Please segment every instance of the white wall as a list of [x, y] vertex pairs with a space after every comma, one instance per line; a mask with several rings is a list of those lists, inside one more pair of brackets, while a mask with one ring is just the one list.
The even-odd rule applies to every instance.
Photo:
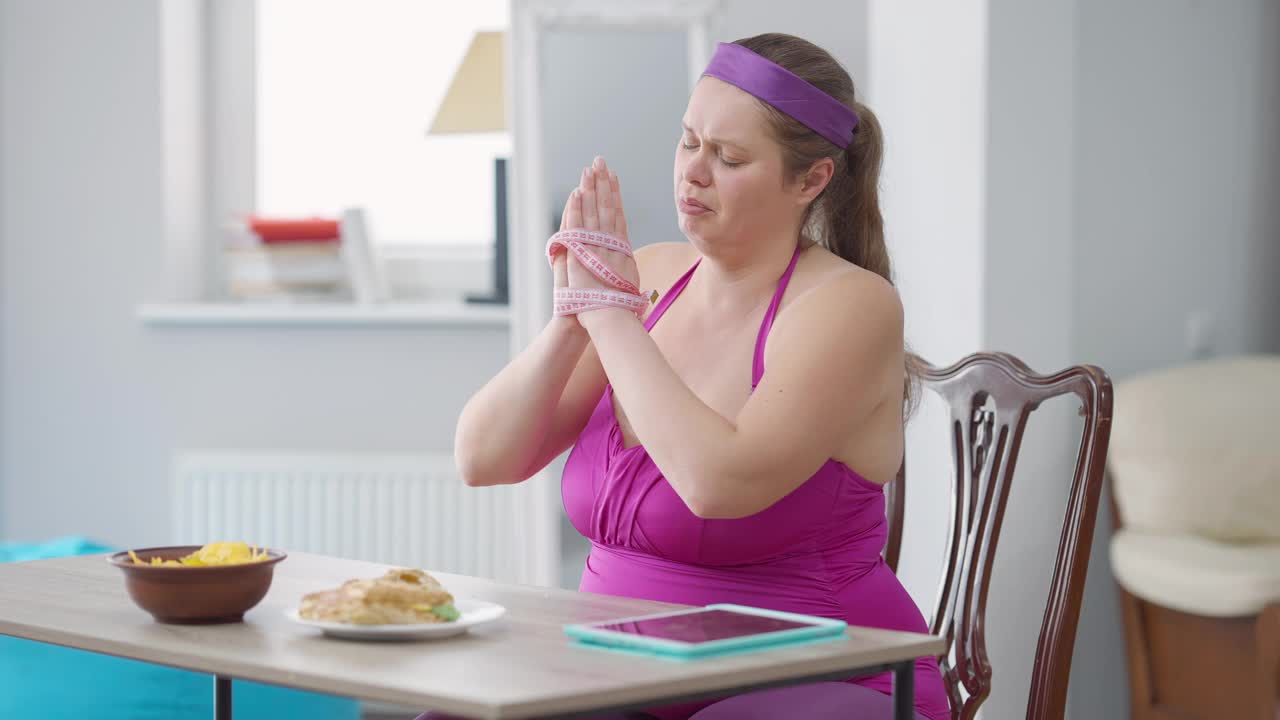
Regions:
[[[1073, 4], [1059, 0], [989, 0], [987, 174], [983, 349], [1012, 351], [1040, 372], [1051, 372], [1071, 365], [1074, 213], [1076, 35]], [[1081, 424], [1075, 400], [1061, 399], [1044, 404], [1030, 417], [1008, 503], [988, 599], [990, 660], [995, 671], [995, 691], [982, 709], [986, 718], [1021, 717], [1025, 711], [1035, 653], [1067, 502]], [[1092, 678], [1098, 684], [1087, 686], [1074, 676], [1071, 687], [1104, 696], [1123, 684], [1123, 662], [1117, 675]], [[1109, 646], [1097, 654], [1083, 647], [1075, 668], [1105, 664]], [[1072, 713], [1072, 717], [1122, 717], [1123, 705], [1096, 715]], [[1083, 627], [1079, 635], [1089, 635], [1095, 628]]]
[[[1070, 8], [1048, 3], [974, 0], [966, 3], [871, 3], [870, 104], [885, 128], [886, 150], [882, 200], [887, 235], [906, 312], [908, 341], [916, 352], [935, 365], [948, 365], [979, 349], [1010, 349], [1041, 369], [1064, 367], [1069, 361], [1071, 287], [1071, 95], [1073, 47]], [[1047, 589], [1069, 477], [1054, 477], [1063, 464], [1062, 432], [1070, 432], [1070, 409], [1059, 404], [1039, 410], [1026, 436], [1017, 479], [1012, 489], [989, 594], [987, 648], [995, 672], [993, 692], [981, 710], [984, 718], [1012, 718], [1024, 715], [1033, 652]], [[945, 547], [952, 468], [943, 404], [928, 392], [908, 425], [907, 508], [899, 577], [925, 612], [933, 609]], [[1053, 277], [1042, 276], [1045, 267], [1055, 268]]]
[[169, 458], [174, 449], [232, 447], [364, 452], [449, 451], [456, 416], [469, 394], [502, 366], [508, 348], [502, 328], [147, 328], [134, 317], [137, 304], [164, 296], [166, 246], [165, 179], [172, 176], [162, 141], [161, 4], [152, 0], [120, 2], [5, 0], [0, 6], [0, 217], [0, 491], [0, 538], [34, 539], [79, 532], [116, 545], [162, 541], [168, 537]]
[[[117, 545], [153, 542], [168, 534], [169, 460], [175, 449], [220, 447], [341, 451], [448, 451], [460, 405], [506, 360], [506, 331], [490, 328], [146, 328], [134, 317], [137, 305], [195, 285], [172, 280], [187, 260], [172, 250], [193, 245], [175, 234], [200, 210], [175, 201], [175, 193], [197, 182], [183, 161], [181, 118], [194, 102], [161, 64], [163, 25], [192, 19], [150, 0], [103, 4], [80, 1], [4, 0], [0, 12], [0, 208], [0, 412], [0, 538], [31, 539], [80, 532]], [[865, 61], [859, 14], [866, 5], [814, 2], [805, 14], [759, 0], [737, 0], [728, 6], [723, 40], [773, 29], [809, 34], [852, 68]], [[664, 163], [658, 195], [670, 200], [669, 162]]]
[[[979, 348], [1012, 350], [1043, 371], [1077, 361], [1100, 364], [1118, 378], [1187, 358], [1187, 316], [1208, 311], [1210, 352], [1280, 351], [1280, 285], [1270, 278], [1280, 263], [1280, 81], [1280, 7], [1269, 0], [1209, 4], [1192, 0], [880, 2], [732, 0], [719, 40], [779, 29], [812, 39], [844, 61], [886, 128], [884, 211], [914, 350], [941, 364]], [[0, 9], [0, 538], [35, 538], [74, 532], [121, 544], [148, 542], [167, 533], [169, 453], [183, 447], [244, 447], [371, 451], [448, 450], [457, 413], [470, 393], [502, 365], [507, 333], [494, 329], [152, 329], [137, 323], [135, 305], [165, 292], [167, 159], [164, 144], [159, 2], [2, 0]], [[985, 717], [1014, 717], [1026, 697], [1027, 622], [1038, 610], [1006, 584], [1038, 576], [1060, 520], [1063, 458], [1056, 454], [1058, 432], [1075, 428], [1066, 406], [1044, 409], [1033, 418], [993, 584], [991, 650], [998, 680]], [[1099, 523], [1073, 673], [1072, 717], [1123, 717], [1126, 687], [1103, 517]], [[926, 405], [910, 429], [912, 476], [903, 579], [922, 606], [931, 604], [946, 502], [930, 481], [949, 471], [946, 456], [920, 449], [937, 443], [939, 418]]]
[[[980, 0], [932, 3], [927, 14], [919, 6], [893, 2], [871, 2], [869, 11], [868, 104], [877, 115], [886, 134], [881, 200], [890, 252], [906, 315], [906, 338], [914, 351], [936, 364], [949, 364], [981, 344], [984, 210], [986, 43], [985, 3]], [[950, 470], [949, 458], [939, 444], [945, 422], [937, 404], [925, 401], [908, 427], [909, 486], [899, 577], [921, 607], [927, 610], [934, 603], [947, 520], [947, 498], [929, 478], [945, 478]]]

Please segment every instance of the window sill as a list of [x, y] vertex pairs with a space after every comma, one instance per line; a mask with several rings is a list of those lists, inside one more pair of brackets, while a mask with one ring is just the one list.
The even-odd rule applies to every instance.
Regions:
[[398, 302], [365, 305], [350, 303], [263, 304], [211, 303], [156, 303], [140, 305], [136, 315], [144, 325], [159, 327], [219, 327], [252, 326], [319, 327], [432, 326], [488, 328], [508, 328], [510, 319], [510, 308], [506, 305], [469, 304], [459, 301], [435, 301], [431, 302]]

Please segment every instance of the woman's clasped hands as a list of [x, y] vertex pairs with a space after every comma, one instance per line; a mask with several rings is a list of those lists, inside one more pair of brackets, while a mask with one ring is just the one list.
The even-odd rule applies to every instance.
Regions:
[[557, 315], [573, 314], [603, 307], [620, 307], [641, 314], [650, 298], [641, 296], [639, 288], [640, 279], [637, 265], [631, 252], [626, 219], [617, 175], [610, 170], [602, 157], [597, 156], [591, 166], [582, 170], [578, 186], [569, 195], [562, 215], [560, 230], [549, 243], [548, 252], [554, 273]]

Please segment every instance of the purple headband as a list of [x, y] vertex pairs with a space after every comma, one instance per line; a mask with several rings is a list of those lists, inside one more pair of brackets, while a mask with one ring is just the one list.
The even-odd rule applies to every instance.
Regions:
[[858, 123], [858, 117], [851, 109], [797, 75], [741, 45], [721, 42], [703, 74], [736, 86], [803, 124], [841, 148], [848, 148]]

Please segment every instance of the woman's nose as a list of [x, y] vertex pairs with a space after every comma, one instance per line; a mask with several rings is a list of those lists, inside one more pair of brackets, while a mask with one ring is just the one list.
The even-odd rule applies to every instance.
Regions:
[[710, 182], [710, 173], [706, 161], [702, 158], [701, 154], [697, 154], [688, 161], [684, 169], [684, 176], [686, 181], [690, 183], [705, 186]]

